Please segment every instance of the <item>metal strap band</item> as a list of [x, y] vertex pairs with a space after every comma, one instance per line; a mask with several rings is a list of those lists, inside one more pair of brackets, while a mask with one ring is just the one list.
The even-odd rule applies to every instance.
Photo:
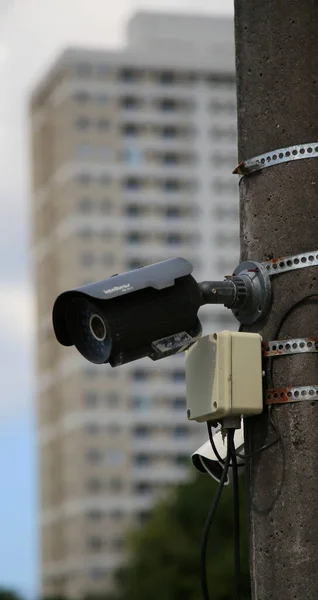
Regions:
[[249, 175], [259, 170], [279, 164], [302, 159], [314, 158], [318, 158], [318, 141], [306, 144], [301, 144], [280, 149], [265, 153], [242, 162], [234, 169], [233, 174], [245, 175]]
[[318, 337], [309, 337], [307, 338], [300, 338], [284, 340], [268, 341], [264, 341], [262, 345], [263, 349], [263, 357], [273, 357], [296, 354], [307, 353], [318, 353]]
[[307, 401], [318, 401], [318, 384], [317, 384], [313, 386], [307, 386], [285, 387], [269, 389], [265, 390], [265, 403], [270, 405], [273, 404], [281, 404], [294, 402]]
[[281, 258], [277, 258], [267, 261], [260, 263], [265, 267], [267, 271], [270, 276], [284, 272], [285, 272], [312, 266], [318, 266], [318, 251], [313, 251], [311, 252], [307, 252], [292, 256]]

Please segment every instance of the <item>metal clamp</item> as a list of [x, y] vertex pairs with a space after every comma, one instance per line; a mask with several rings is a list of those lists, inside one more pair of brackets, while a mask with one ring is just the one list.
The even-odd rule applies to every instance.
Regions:
[[265, 390], [265, 403], [269, 405], [276, 404], [281, 404], [294, 402], [307, 401], [318, 401], [318, 384], [310, 386], [303, 386], [285, 387], [269, 389]]
[[318, 353], [318, 337], [309, 337], [307, 338], [300, 338], [284, 340], [268, 341], [264, 341], [262, 345], [263, 351], [263, 356], [267, 358], [272, 357], [305, 353]]
[[277, 258], [262, 262], [261, 264], [265, 267], [267, 271], [270, 276], [284, 272], [290, 271], [307, 267], [314, 266], [318, 266], [318, 251], [312, 251], [282, 258]]
[[249, 175], [259, 170], [279, 164], [302, 159], [314, 158], [318, 158], [318, 142], [311, 142], [313, 143], [301, 144], [283, 148], [262, 154], [242, 162], [234, 169], [233, 174], [243, 175]]

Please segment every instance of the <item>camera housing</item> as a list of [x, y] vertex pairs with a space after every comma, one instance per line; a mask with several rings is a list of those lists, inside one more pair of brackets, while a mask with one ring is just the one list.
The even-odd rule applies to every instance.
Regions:
[[109, 363], [113, 367], [148, 356], [154, 361], [184, 350], [201, 336], [202, 328], [197, 313], [202, 301], [200, 287], [191, 274], [194, 267], [184, 258], [174, 258], [158, 263], [143, 267], [65, 292], [59, 295], [53, 307], [53, 326], [57, 340], [64, 346], [74, 345], [85, 358], [95, 364]]
[[[214, 452], [211, 445], [210, 440], [208, 440], [197, 450], [191, 456], [192, 463], [195, 468], [202, 473], [210, 475], [215, 481], [219, 482], [223, 472], [223, 466], [219, 461]], [[213, 436], [214, 443], [219, 454], [222, 459], [225, 460], [227, 453], [227, 444], [226, 440], [221, 429], [219, 429]], [[244, 436], [241, 429], [235, 429], [234, 442], [236, 451], [240, 454], [244, 454]], [[244, 473], [245, 464], [243, 459], [237, 456], [238, 474], [241, 475]], [[230, 465], [225, 485], [228, 485], [232, 479], [232, 468]]]

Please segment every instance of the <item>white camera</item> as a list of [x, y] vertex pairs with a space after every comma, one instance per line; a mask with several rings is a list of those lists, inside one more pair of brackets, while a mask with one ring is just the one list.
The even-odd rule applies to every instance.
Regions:
[[[210, 441], [210, 439], [191, 455], [192, 462], [195, 468], [199, 471], [205, 474], [208, 474], [219, 483], [223, 472], [223, 466], [219, 461], [212, 448]], [[225, 460], [227, 455], [227, 441], [220, 428], [213, 436], [213, 440], [217, 451], [222, 459]], [[235, 450], [240, 454], [244, 454], [244, 436], [241, 429], [236, 429], [234, 437]], [[237, 457], [238, 471], [239, 475], [243, 474], [245, 466], [244, 459]], [[230, 465], [225, 484], [226, 486], [232, 481], [232, 468]]]

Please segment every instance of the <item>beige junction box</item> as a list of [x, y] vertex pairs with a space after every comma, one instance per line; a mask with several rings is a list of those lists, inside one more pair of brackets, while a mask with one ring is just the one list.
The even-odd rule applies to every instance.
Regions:
[[227, 331], [222, 331], [201, 338], [186, 351], [186, 381], [187, 411], [188, 419], [200, 422], [219, 420], [232, 416], [245, 416], [262, 413], [263, 409], [262, 386], [262, 337], [258, 334]]

